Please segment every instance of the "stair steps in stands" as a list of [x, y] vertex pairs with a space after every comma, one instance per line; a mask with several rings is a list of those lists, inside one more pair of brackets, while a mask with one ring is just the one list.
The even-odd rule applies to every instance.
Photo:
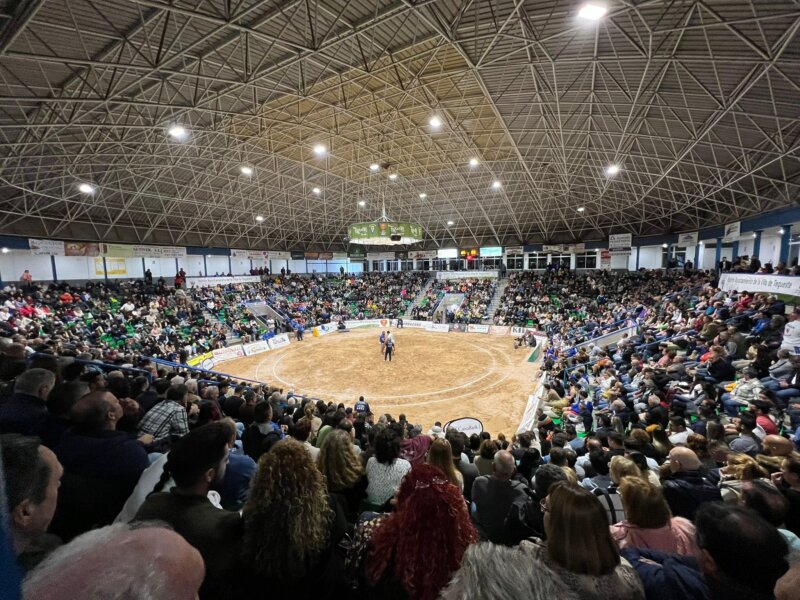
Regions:
[[411, 318], [412, 310], [419, 305], [419, 303], [425, 296], [435, 279], [435, 276], [431, 276], [427, 281], [415, 298], [414, 301], [409, 304], [404, 315], [404, 318]]
[[503, 296], [509, 280], [505, 278], [499, 281], [494, 294], [487, 310], [487, 315], [483, 320], [484, 323], [489, 323], [493, 321], [494, 314]]

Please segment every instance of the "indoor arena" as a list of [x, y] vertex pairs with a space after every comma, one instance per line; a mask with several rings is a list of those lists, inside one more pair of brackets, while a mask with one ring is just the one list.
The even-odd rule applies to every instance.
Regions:
[[0, 600], [800, 600], [800, 0], [6, 0], [0, 3]]

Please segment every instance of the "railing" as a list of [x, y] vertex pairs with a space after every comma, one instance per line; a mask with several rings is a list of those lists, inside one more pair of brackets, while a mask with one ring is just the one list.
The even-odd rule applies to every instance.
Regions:
[[261, 385], [265, 382], [254, 380], [217, 371], [196, 367], [159, 358], [145, 357], [152, 361], [153, 363], [168, 366], [182, 370], [204, 374], [212, 375], [218, 377], [224, 377], [228, 379], [233, 379], [259, 385]]
[[[88, 360], [74, 358], [72, 362], [101, 369], [103, 372], [120, 371], [136, 376], [143, 376], [147, 378], [149, 384], [152, 382], [152, 376], [150, 372], [146, 370], [129, 367], [125, 367], [110, 363], [104, 363]], [[54, 357], [50, 354], [37, 352], [32, 354], [30, 358], [43, 357]]]
[[[622, 329], [624, 325], [629, 321], [633, 319], [633, 317], [629, 315], [624, 318], [618, 321], [595, 328], [591, 333], [592, 334], [598, 331], [603, 331], [607, 328], [609, 328], [620, 325], [617, 329]], [[570, 337], [575, 331], [580, 331], [584, 333], [588, 333], [584, 327], [576, 327], [569, 331], [565, 334], [564, 339], [570, 341], [574, 341], [574, 336]], [[610, 330], [608, 333], [612, 333]], [[591, 341], [591, 339], [587, 341]]]

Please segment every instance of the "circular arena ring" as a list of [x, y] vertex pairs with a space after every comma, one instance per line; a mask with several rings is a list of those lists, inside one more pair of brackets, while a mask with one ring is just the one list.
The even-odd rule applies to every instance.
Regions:
[[257, 379], [299, 394], [352, 406], [362, 394], [376, 415], [387, 412], [395, 416], [404, 412], [410, 422], [422, 424], [427, 430], [436, 421], [446, 422], [461, 417], [473, 417], [482, 420], [485, 431], [513, 434], [520, 422], [538, 370], [537, 364], [528, 362], [531, 349], [514, 349], [514, 337], [469, 333], [441, 333], [409, 328], [399, 329], [391, 327], [397, 343], [392, 362], [385, 361], [379, 340], [380, 328], [368, 328], [332, 333], [322, 337], [314, 337], [308, 331], [304, 340], [266, 353], [226, 361], [216, 368], [232, 375]]

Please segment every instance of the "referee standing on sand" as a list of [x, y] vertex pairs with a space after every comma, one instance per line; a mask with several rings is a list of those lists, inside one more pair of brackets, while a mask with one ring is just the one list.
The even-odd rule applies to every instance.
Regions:
[[395, 340], [393, 335], [390, 331], [386, 337], [385, 346], [384, 357], [385, 361], [391, 362], [395, 347]]

